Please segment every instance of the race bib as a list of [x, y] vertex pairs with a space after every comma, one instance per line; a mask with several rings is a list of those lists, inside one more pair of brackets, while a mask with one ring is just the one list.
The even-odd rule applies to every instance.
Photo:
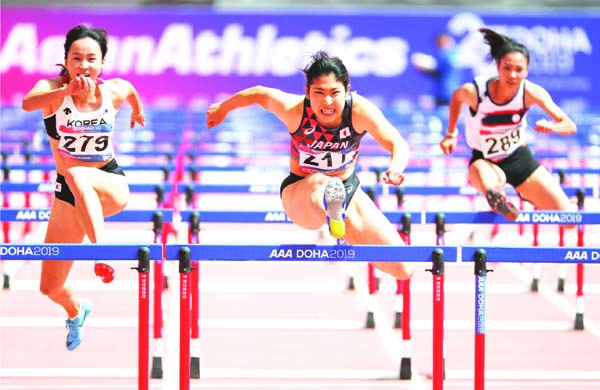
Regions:
[[59, 131], [60, 138], [58, 148], [61, 153], [70, 157], [84, 161], [105, 161], [111, 159], [114, 155], [114, 150], [112, 146], [111, 137], [112, 128], [109, 129], [105, 126], [95, 126], [94, 130], [86, 127], [85, 132], [62, 126]]
[[503, 133], [497, 134], [493, 134], [481, 135], [482, 141], [482, 147], [481, 149], [485, 158], [495, 159], [507, 157], [509, 155], [522, 144], [521, 137], [522, 137], [521, 130], [521, 126], [509, 129]]
[[345, 169], [354, 159], [357, 153], [355, 150], [351, 150], [344, 153], [329, 151], [318, 152], [310, 149], [299, 148], [299, 165], [304, 172], [331, 172]]

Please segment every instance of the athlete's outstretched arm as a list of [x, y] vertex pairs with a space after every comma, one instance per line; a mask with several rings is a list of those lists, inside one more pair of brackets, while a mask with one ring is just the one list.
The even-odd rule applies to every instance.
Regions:
[[535, 130], [544, 133], [555, 133], [563, 135], [567, 135], [575, 133], [577, 130], [576, 125], [568, 116], [553, 100], [550, 94], [541, 86], [531, 82], [527, 82], [525, 90], [525, 99], [528, 106], [531, 104], [536, 104], [546, 112], [552, 119], [552, 121], [545, 119], [538, 120], [535, 125]]
[[[278, 89], [261, 86], [255, 86], [240, 91], [223, 101], [210, 105], [207, 112], [206, 124], [209, 129], [222, 123], [230, 112], [239, 108], [257, 104], [275, 115], [280, 120], [290, 128], [292, 123], [298, 120], [297, 106], [303, 101], [303, 96], [287, 93]], [[295, 123], [296, 128], [300, 123]]]
[[449, 115], [446, 133], [440, 143], [440, 147], [444, 154], [447, 155], [451, 154], [454, 150], [456, 146], [458, 134], [458, 130], [457, 126], [463, 105], [466, 104], [473, 109], [477, 109], [477, 91], [474, 83], [467, 83], [457, 88], [453, 93], [449, 105]]
[[381, 179], [386, 183], [394, 185], [401, 185], [404, 179], [403, 173], [408, 163], [409, 151], [408, 144], [393, 125], [389, 121], [378, 107], [367, 99], [355, 93], [353, 116], [353, 125], [358, 130], [367, 130], [379, 144], [391, 154], [391, 159], [388, 168]]

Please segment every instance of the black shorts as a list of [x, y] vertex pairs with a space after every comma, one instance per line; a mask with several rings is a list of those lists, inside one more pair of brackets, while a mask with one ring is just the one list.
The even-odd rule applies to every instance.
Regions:
[[[63, 201], [75, 206], [75, 200], [74, 196], [72, 192], [68, 186], [65, 179], [63, 175], [57, 173], [55, 188], [55, 198]], [[113, 159], [105, 165], [99, 168], [100, 170], [111, 173], [119, 175], [125, 176], [124, 172], [118, 165], [115, 159]]]
[[[343, 181], [346, 193], [346, 208], [347, 208], [356, 191], [360, 187], [360, 182], [358, 177], [355, 172], [349, 177], [349, 178]], [[282, 181], [280, 189], [280, 197], [282, 194], [284, 189], [288, 186], [305, 178], [305, 177], [291, 173]]]
[[[507, 183], [515, 187], [520, 185], [541, 165], [537, 159], [536, 160], [528, 146], [521, 146], [506, 158], [496, 162], [489, 160], [489, 162], [499, 167], [505, 174], [507, 179]], [[473, 149], [471, 158], [469, 162], [469, 166], [477, 160], [484, 158], [481, 151]]]

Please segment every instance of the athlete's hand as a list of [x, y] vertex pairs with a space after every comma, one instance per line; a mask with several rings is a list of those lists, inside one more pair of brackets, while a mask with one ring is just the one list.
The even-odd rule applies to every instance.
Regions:
[[535, 131], [542, 133], [553, 133], [555, 130], [555, 123], [546, 119], [541, 119], [536, 122], [535, 127]]
[[206, 124], [209, 129], [218, 125], [223, 122], [226, 117], [227, 113], [221, 109], [221, 102], [215, 103], [209, 106], [207, 113], [206, 120]]
[[382, 180], [384, 183], [397, 186], [402, 184], [404, 181], [404, 177], [403, 173], [396, 170], [392, 168], [390, 168], [382, 175]]
[[456, 147], [457, 141], [457, 136], [450, 135], [446, 135], [440, 142], [440, 147], [442, 151], [445, 155], [448, 155], [452, 153]]
[[130, 128], [134, 129], [135, 123], [137, 123], [144, 128], [145, 125], [145, 117], [143, 112], [139, 113], [140, 114], [135, 114], [132, 112], [130, 119]]
[[76, 95], [88, 93], [94, 90], [96, 84], [94, 80], [88, 75], [79, 75], [70, 81], [65, 91], [65, 95]]

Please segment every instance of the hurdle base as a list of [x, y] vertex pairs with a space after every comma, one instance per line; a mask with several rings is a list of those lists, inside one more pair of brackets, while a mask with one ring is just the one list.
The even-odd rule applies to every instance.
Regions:
[[557, 292], [561, 293], [565, 291], [565, 279], [563, 278], [559, 278], [558, 281], [557, 288]]
[[574, 328], [576, 330], [584, 330], [584, 320], [583, 313], [576, 313]]
[[530, 291], [533, 292], [538, 292], [539, 290], [539, 280], [537, 278], [533, 278], [531, 284]]
[[404, 357], [401, 359], [400, 372], [400, 379], [407, 380], [412, 378], [411, 359], [410, 357]]
[[367, 318], [365, 326], [366, 328], [371, 329], [375, 328], [375, 323], [374, 316], [373, 312], [369, 311], [367, 314]]
[[351, 277], [350, 276], [347, 289], [350, 290], [355, 290], [355, 286], [354, 279], [355, 278]]
[[190, 378], [195, 379], [199, 379], [200, 377], [200, 357], [196, 357], [192, 356], [190, 359]]
[[161, 379], [163, 378], [162, 357], [158, 356], [154, 356], [152, 359], [151, 378], [156, 379]]
[[10, 275], [6, 274], [4, 274], [3, 277], [3, 289], [10, 289]]
[[394, 328], [399, 329], [403, 328], [402, 327], [402, 312], [396, 312], [395, 315]]

